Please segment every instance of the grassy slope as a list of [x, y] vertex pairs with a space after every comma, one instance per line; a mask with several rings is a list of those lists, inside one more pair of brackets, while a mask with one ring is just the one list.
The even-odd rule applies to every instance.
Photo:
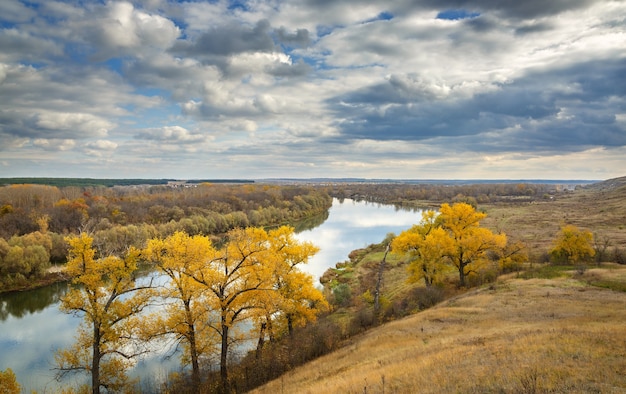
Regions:
[[553, 279], [530, 279], [500, 278], [497, 282], [450, 299], [435, 307], [407, 318], [389, 323], [352, 339], [351, 344], [333, 353], [294, 370], [254, 392], [257, 393], [379, 393], [384, 391], [397, 393], [480, 392], [626, 392], [626, 293], [589, 285], [594, 282], [626, 283], [626, 267], [613, 265], [612, 269], [590, 269], [581, 277], [574, 278], [572, 273]]
[[609, 239], [611, 247], [626, 248], [626, 184], [620, 183], [605, 187], [591, 187], [577, 190], [569, 194], [560, 195], [554, 200], [541, 200], [531, 203], [508, 203], [482, 204], [478, 207], [484, 209], [488, 216], [480, 224], [495, 231], [504, 231], [511, 239], [525, 242], [531, 251], [547, 251], [552, 247], [552, 242], [562, 224], [571, 224], [592, 231], [599, 240]]
[[[604, 264], [602, 269], [588, 269], [582, 277], [562, 267], [542, 266], [524, 275], [527, 279], [502, 277], [495, 283], [454, 297], [433, 308], [401, 320], [391, 322], [352, 339], [350, 345], [293, 371], [256, 391], [260, 393], [335, 393], [392, 392], [396, 393], [461, 392], [626, 392], [626, 267]], [[562, 223], [574, 224], [609, 239], [612, 247], [626, 248], [626, 177], [622, 181], [561, 195], [557, 199], [526, 203], [499, 203], [479, 206], [489, 214], [482, 225], [495, 231], [503, 230], [513, 240], [523, 240], [533, 254], [547, 252]], [[414, 286], [406, 283], [406, 266], [393, 257], [388, 261], [390, 270], [385, 273], [385, 296], [392, 298]], [[373, 251], [355, 266], [354, 278], [358, 278], [368, 266], [375, 267], [382, 257], [382, 251]]]

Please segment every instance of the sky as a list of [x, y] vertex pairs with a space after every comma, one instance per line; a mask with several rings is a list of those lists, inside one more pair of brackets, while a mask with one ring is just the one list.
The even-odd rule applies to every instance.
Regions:
[[0, 5], [0, 177], [180, 178], [184, 179], [353, 177], [395, 179], [578, 179], [601, 180], [626, 175], [626, 0], [311, 0], [181, 1], [1, 0]]

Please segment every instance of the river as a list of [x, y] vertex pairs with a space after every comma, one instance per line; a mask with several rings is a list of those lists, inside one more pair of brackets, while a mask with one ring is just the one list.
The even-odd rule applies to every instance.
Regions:
[[[56, 284], [47, 287], [26, 292], [0, 295], [0, 371], [10, 367], [15, 374], [24, 392], [54, 393], [62, 387], [76, 387], [85, 378], [67, 379], [58, 384], [54, 379], [54, 355], [57, 349], [68, 347], [73, 343], [76, 330], [82, 319], [59, 311], [59, 298], [67, 291], [67, 284]], [[301, 241], [310, 241], [321, 249], [303, 269], [313, 275], [316, 281], [328, 268], [347, 259], [351, 251], [383, 240], [389, 232], [398, 233], [416, 223], [422, 218], [419, 211], [398, 209], [392, 206], [348, 200], [340, 201], [335, 199], [326, 219], [314, 228], [300, 231], [297, 236]], [[148, 377], [153, 381], [165, 379], [169, 370], [177, 369], [177, 357], [165, 359], [161, 356], [153, 356], [138, 363], [131, 374], [135, 376]]]

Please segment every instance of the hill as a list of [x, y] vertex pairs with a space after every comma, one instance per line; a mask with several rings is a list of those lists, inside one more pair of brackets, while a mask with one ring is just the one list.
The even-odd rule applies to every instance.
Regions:
[[[294, 370], [258, 389], [253, 393], [361, 393], [517, 392], [524, 393], [547, 392], [596, 392], [619, 393], [626, 391], [626, 267], [608, 264], [607, 268], [587, 270], [582, 276], [566, 271], [564, 276], [550, 279], [502, 277], [494, 283], [452, 298], [426, 311], [380, 326], [352, 339], [349, 345]], [[592, 284], [607, 285], [617, 290], [602, 288]]]
[[[524, 242], [531, 252], [531, 256], [546, 252], [552, 247], [552, 241], [563, 224], [572, 224], [580, 228], [587, 229], [593, 232], [596, 243], [622, 249], [626, 248], [626, 181], [626, 177], [608, 180], [572, 190], [563, 191], [548, 198], [541, 198], [528, 202], [498, 202], [479, 204], [479, 208], [487, 213], [487, 217], [481, 224], [493, 231], [503, 231], [511, 240]], [[535, 260], [542, 260], [538, 257], [534, 256]]]
[[626, 176], [622, 177], [614, 178], [600, 182], [594, 183], [590, 185], [586, 186], [586, 188], [600, 190], [609, 190], [622, 189], [622, 192], [626, 186]]

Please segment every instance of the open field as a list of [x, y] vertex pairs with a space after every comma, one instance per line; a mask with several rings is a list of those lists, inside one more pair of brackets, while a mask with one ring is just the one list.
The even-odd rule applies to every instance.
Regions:
[[619, 393], [626, 391], [626, 293], [589, 284], [603, 280], [612, 283], [626, 283], [626, 266], [611, 265], [606, 268], [589, 270], [581, 277], [571, 271], [553, 279], [504, 277], [492, 284], [452, 298], [431, 309], [371, 330], [352, 339], [348, 346], [294, 370], [254, 392], [259, 393], [362, 393], [509, 392], [529, 393], [540, 392], [585, 393], [590, 392]]
[[531, 252], [548, 251], [552, 246], [553, 241], [562, 224], [572, 224], [580, 228], [586, 229], [594, 233], [594, 239], [601, 241], [608, 240], [611, 248], [615, 247], [626, 248], [626, 185], [612, 190], [594, 189], [579, 189], [574, 192], [560, 195], [553, 200], [540, 200], [529, 203], [506, 203], [484, 204], [479, 205], [479, 209], [484, 209], [488, 216], [482, 221], [482, 225], [495, 231], [503, 231], [513, 240], [524, 241]]

